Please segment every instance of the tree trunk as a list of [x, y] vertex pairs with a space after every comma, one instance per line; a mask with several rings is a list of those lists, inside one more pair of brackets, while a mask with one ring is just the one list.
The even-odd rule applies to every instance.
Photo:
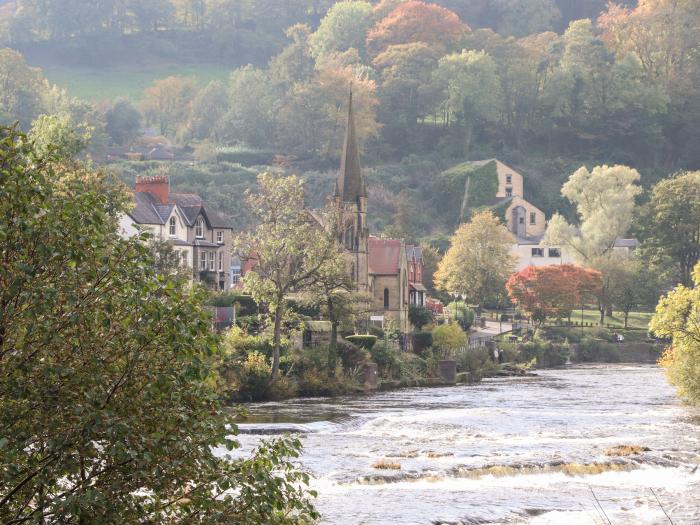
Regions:
[[624, 328], [627, 329], [628, 327], [628, 323], [629, 311], [625, 311], [624, 314]]
[[600, 326], [604, 326], [605, 315], [606, 309], [604, 305], [600, 304], [599, 304], [600, 322], [599, 321]]
[[337, 349], [338, 327], [338, 322], [335, 317], [335, 313], [332, 299], [328, 297], [327, 304], [329, 316], [331, 324], [331, 332], [328, 350], [328, 365], [330, 375], [335, 375], [337, 360]]
[[271, 374], [271, 382], [275, 382], [279, 375], [280, 354], [281, 338], [281, 326], [283, 309], [282, 305], [282, 301], [279, 301], [275, 308], [274, 319], [273, 355], [273, 358]]

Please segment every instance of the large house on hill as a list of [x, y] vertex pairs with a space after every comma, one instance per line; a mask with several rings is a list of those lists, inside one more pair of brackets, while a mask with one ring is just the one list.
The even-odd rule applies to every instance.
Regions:
[[145, 176], [137, 178], [133, 194], [134, 207], [120, 218], [120, 230], [123, 235], [130, 236], [144, 230], [149, 231], [155, 239], [169, 242], [180, 255], [182, 264], [190, 269], [193, 281], [203, 282], [221, 290], [227, 290], [231, 285], [231, 257], [232, 227], [222, 216], [205, 204], [198, 195], [185, 193], [170, 193], [168, 177], [163, 176]]
[[[573, 258], [564, 247], [549, 245], [543, 243], [547, 227], [546, 215], [540, 209], [525, 199], [525, 190], [524, 177], [512, 168], [496, 159], [488, 159], [469, 163], [478, 166], [484, 166], [490, 163], [495, 163], [495, 170], [498, 180], [498, 188], [495, 197], [500, 202], [507, 203], [504, 220], [508, 229], [514, 237], [512, 252], [515, 257], [518, 271], [528, 266], [540, 266], [556, 264], [567, 264], [575, 262]], [[629, 252], [635, 249], [640, 243], [635, 239], [617, 239], [613, 249], [622, 252]]]

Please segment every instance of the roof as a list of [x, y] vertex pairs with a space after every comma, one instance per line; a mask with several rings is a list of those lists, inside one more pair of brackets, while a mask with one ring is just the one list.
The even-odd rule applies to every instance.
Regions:
[[540, 245], [545, 235], [536, 235], [534, 236], [525, 237], [521, 236], [516, 238], [516, 243], [519, 245]]
[[427, 289], [423, 284], [419, 283], [415, 282], [417, 283], [409, 283], [410, 288], [419, 291], [425, 292], [428, 290]]
[[332, 328], [330, 321], [323, 321], [305, 320], [304, 325], [305, 329], [314, 332], [330, 332]]
[[633, 238], [628, 239], [622, 238], [617, 238], [614, 244], [614, 248], [634, 248], [639, 247], [640, 243], [637, 239]]
[[374, 237], [370, 237], [368, 241], [369, 259], [369, 273], [376, 275], [394, 275], [399, 273], [401, 265], [400, 257], [401, 257], [402, 244], [400, 240], [390, 239], [381, 239]]
[[191, 227], [201, 212], [211, 228], [232, 228], [228, 222], [223, 216], [206, 205], [198, 195], [189, 193], [170, 193], [168, 197], [170, 204], [163, 204], [149, 192], [134, 192], [135, 207], [128, 213], [137, 224], [165, 224], [172, 212], [175, 205], [179, 208], [187, 225]]
[[358, 202], [359, 197], [366, 197], [366, 190], [361, 170], [359, 146], [358, 146], [355, 128], [352, 98], [352, 90], [349, 96], [347, 124], [340, 171], [336, 184], [335, 196], [341, 198], [345, 202]]
[[474, 165], [479, 166], [483, 166], [488, 164], [495, 161], [498, 174], [514, 174], [522, 176], [518, 171], [507, 165], [499, 160], [495, 158], [486, 159], [473, 161], [468, 161], [468, 163]]
[[407, 244], [406, 249], [407, 260], [415, 262], [422, 262], [422, 249], [420, 246]]

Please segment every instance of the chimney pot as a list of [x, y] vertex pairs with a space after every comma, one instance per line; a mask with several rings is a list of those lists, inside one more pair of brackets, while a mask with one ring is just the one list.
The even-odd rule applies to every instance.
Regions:
[[169, 180], [167, 176], [159, 175], [154, 176], [140, 176], [136, 178], [135, 192], [142, 192], [149, 193], [155, 197], [161, 204], [169, 204]]

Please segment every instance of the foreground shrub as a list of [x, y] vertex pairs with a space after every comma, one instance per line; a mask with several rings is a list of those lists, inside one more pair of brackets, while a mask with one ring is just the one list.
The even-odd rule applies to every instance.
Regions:
[[338, 353], [344, 370], [348, 371], [362, 366], [370, 361], [370, 356], [368, 352], [349, 342], [345, 341], [338, 341]]
[[432, 332], [433, 344], [433, 351], [441, 357], [447, 357], [453, 355], [455, 351], [467, 345], [467, 336], [457, 323], [452, 323], [447, 325], [441, 325], [434, 328]]
[[487, 370], [491, 370], [496, 366], [490, 357], [488, 349], [482, 347], [482, 348], [469, 349], [464, 352], [460, 352], [457, 356], [457, 368], [459, 372], [469, 372], [473, 374], [477, 374]]
[[428, 366], [426, 360], [412, 353], [399, 353], [396, 357], [396, 374], [399, 380], [404, 380], [409, 381], [427, 377], [428, 375]]
[[396, 357], [397, 353], [393, 347], [384, 341], [380, 341], [369, 350], [373, 361], [378, 365], [379, 372], [382, 377], [389, 377], [396, 363]]
[[578, 344], [578, 348], [572, 359], [577, 362], [620, 362], [620, 353], [616, 345], [603, 341], [589, 337], [583, 337]]
[[421, 355], [424, 351], [432, 346], [433, 342], [433, 337], [432, 332], [419, 332], [412, 334], [412, 347], [415, 354]]

